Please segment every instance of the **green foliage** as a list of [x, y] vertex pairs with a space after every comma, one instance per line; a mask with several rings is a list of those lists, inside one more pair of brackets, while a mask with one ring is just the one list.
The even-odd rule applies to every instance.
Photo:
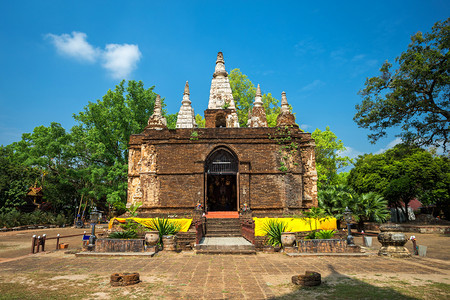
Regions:
[[177, 121], [178, 113], [174, 113], [176, 114], [168, 114], [165, 116], [167, 123], [168, 130], [169, 129], [176, 129], [176, 125]]
[[[233, 94], [233, 96], [236, 106], [240, 127], [247, 127], [248, 113], [251, 108], [254, 101], [256, 93], [256, 88], [247, 76], [238, 69], [233, 69], [228, 76]], [[280, 112], [279, 101], [272, 96], [270, 92], [262, 95], [262, 99], [269, 127], [276, 127], [276, 118]]]
[[318, 174], [318, 190], [322, 189], [326, 185], [334, 185], [339, 183], [340, 179], [337, 172], [342, 168], [349, 165], [353, 162], [349, 157], [340, 155], [340, 153], [346, 150], [342, 141], [332, 132], [328, 126], [327, 126], [324, 132], [317, 128], [311, 135], [314, 140], [316, 145], [316, 167]]
[[368, 154], [359, 157], [349, 175], [348, 180], [350, 186], [359, 194], [371, 192], [375, 192], [383, 196], [393, 206], [400, 206], [400, 201], [408, 205], [409, 201], [416, 197], [425, 204], [435, 204], [440, 208], [445, 209], [448, 205], [450, 197], [450, 164], [448, 158], [443, 156], [436, 156], [418, 147], [404, 144], [399, 144], [383, 153], [374, 155]]
[[136, 232], [132, 231], [116, 231], [118, 232], [114, 232], [109, 235], [108, 238], [113, 239], [134, 239], [138, 238], [138, 236]]
[[318, 198], [319, 208], [323, 210], [326, 214], [334, 216], [338, 220], [343, 219], [346, 206], [350, 209], [355, 220], [359, 222], [359, 229], [363, 230], [364, 222], [369, 221], [374, 221], [379, 223], [387, 221], [389, 219], [390, 215], [388, 208], [388, 202], [380, 195], [373, 192], [368, 193], [358, 194], [350, 187], [346, 185], [341, 184], [334, 186], [327, 186], [318, 192]]
[[374, 221], [380, 223], [387, 221], [390, 217], [390, 213], [387, 207], [389, 202], [380, 195], [373, 192], [369, 192], [355, 197], [355, 202], [353, 206], [353, 214], [356, 220], [362, 223], [365, 221]]
[[368, 135], [372, 144], [386, 135], [386, 130], [392, 127], [401, 126], [402, 130], [400, 136], [403, 141], [425, 146], [443, 146], [448, 152], [450, 112], [450, 58], [450, 18], [441, 22], [437, 22], [432, 28], [431, 32], [423, 34], [419, 32], [412, 36], [408, 49], [395, 59], [398, 66], [397, 70], [392, 70], [392, 64], [386, 61], [381, 67], [379, 76], [366, 79], [365, 87], [359, 93], [363, 99], [362, 103], [356, 106], [357, 112], [354, 117], [354, 121], [361, 127], [370, 129], [373, 133]]
[[299, 146], [297, 139], [293, 137], [291, 132], [292, 126], [286, 126], [282, 127], [277, 127], [273, 137], [269, 132], [268, 137], [276, 142], [279, 146], [280, 161], [280, 165], [279, 170], [283, 172], [287, 172], [289, 170], [289, 166], [299, 166], [297, 160], [299, 156], [298, 150]]
[[345, 209], [348, 206], [352, 211], [354, 207], [354, 197], [355, 193], [350, 187], [346, 185], [341, 184], [336, 186], [329, 185], [322, 189], [318, 191], [318, 204], [321, 209], [328, 215], [333, 216], [338, 220], [343, 218]]
[[334, 237], [335, 231], [333, 230], [319, 230], [321, 231], [315, 232], [315, 238], [318, 239], [330, 239]]
[[82, 112], [73, 117], [80, 123], [72, 129], [72, 133], [75, 137], [75, 148], [78, 155], [77, 159], [82, 163], [82, 167], [79, 171], [83, 177], [87, 179], [85, 184], [86, 192], [89, 197], [98, 201], [102, 201], [106, 199], [108, 203], [122, 209], [126, 201], [127, 179], [128, 142], [131, 134], [142, 132], [146, 125], [149, 117], [153, 112], [156, 95], [153, 91], [154, 87], [146, 89], [141, 81], [128, 81], [126, 88], [123, 80], [113, 91], [109, 90], [103, 98], [94, 102], [89, 102]]
[[38, 210], [31, 213], [23, 213], [14, 209], [7, 212], [0, 213], [0, 228], [4, 227], [8, 228], [26, 225], [55, 225], [62, 226], [68, 223], [67, 218], [62, 214], [55, 215], [55, 214], [49, 212], [45, 212]]
[[282, 232], [286, 232], [288, 231], [288, 227], [287, 223], [284, 222], [277, 219], [268, 219], [263, 223], [262, 228], [263, 231], [268, 238], [267, 243], [268, 245], [277, 246], [281, 245], [281, 236]]
[[205, 128], [205, 121], [204, 117], [203, 117], [199, 114], [198, 113], [195, 117], [195, 120], [197, 124], [198, 128]]
[[192, 131], [190, 139], [191, 141], [195, 141], [198, 140], [198, 132], [196, 131]]
[[39, 170], [36, 168], [24, 165], [14, 152], [14, 148], [11, 144], [7, 146], [0, 146], [0, 212], [8, 212], [25, 204], [25, 197], [29, 187], [33, 185], [33, 184], [40, 174]]
[[181, 229], [181, 225], [178, 221], [172, 220], [170, 220], [166, 218], [155, 218], [151, 220], [150, 227], [149, 227], [151, 230], [158, 231], [160, 238], [165, 235], [174, 235], [180, 231]]
[[306, 240], [316, 239], [316, 231], [311, 231], [303, 238]]

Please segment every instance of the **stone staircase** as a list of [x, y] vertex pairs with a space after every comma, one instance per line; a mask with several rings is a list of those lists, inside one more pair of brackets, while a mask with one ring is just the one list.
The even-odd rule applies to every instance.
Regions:
[[222, 213], [210, 214], [206, 215], [206, 236], [195, 247], [195, 252], [198, 254], [256, 254], [255, 246], [242, 237], [241, 230], [240, 220], [237, 213]]
[[196, 245], [195, 250], [196, 254], [252, 254], [256, 254], [255, 246], [246, 240], [242, 237], [204, 237], [200, 242], [200, 243]]
[[206, 218], [206, 237], [242, 237], [241, 232], [240, 219], [236, 218]]

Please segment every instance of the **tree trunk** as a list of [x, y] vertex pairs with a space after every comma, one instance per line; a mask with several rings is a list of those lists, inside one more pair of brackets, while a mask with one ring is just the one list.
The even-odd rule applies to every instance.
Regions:
[[360, 219], [357, 224], [357, 230], [360, 232], [364, 230], [364, 220], [362, 219]]

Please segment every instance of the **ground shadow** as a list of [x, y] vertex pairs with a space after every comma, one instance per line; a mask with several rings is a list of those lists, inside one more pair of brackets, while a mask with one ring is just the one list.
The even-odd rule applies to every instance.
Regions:
[[[312, 287], [294, 287], [295, 290], [290, 293], [281, 296], [269, 298], [274, 300], [283, 299], [355, 299], [412, 299], [419, 299], [405, 295], [394, 289], [389, 287], [381, 287], [369, 284], [367, 282], [344, 275], [336, 271], [332, 265], [327, 265], [332, 274], [322, 278], [322, 283], [320, 286]], [[390, 281], [384, 277], [383, 277], [379, 277], [384, 281]]]

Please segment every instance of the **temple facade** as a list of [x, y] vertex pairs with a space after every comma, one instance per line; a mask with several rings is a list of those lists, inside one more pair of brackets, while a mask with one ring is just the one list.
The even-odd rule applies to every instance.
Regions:
[[241, 212], [250, 209], [254, 216], [280, 216], [305, 210], [317, 205], [317, 174], [315, 164], [315, 144], [309, 133], [305, 133], [296, 125], [294, 116], [290, 110], [286, 95], [282, 92], [281, 111], [277, 119], [277, 127], [268, 127], [259, 84], [252, 109], [249, 113], [247, 127], [240, 128], [234, 101], [223, 56], [219, 51], [212, 79], [208, 107], [204, 112], [206, 128], [198, 128], [191, 103], [188, 81], [186, 83], [175, 129], [168, 129], [165, 118], [161, 115], [161, 103], [159, 94], [156, 99], [154, 113], [149, 119], [147, 128], [140, 134], [130, 136], [128, 180], [128, 205], [141, 201], [140, 216], [149, 216], [157, 214], [178, 215], [192, 214], [193, 210], [201, 210], [207, 214], [211, 212]]

